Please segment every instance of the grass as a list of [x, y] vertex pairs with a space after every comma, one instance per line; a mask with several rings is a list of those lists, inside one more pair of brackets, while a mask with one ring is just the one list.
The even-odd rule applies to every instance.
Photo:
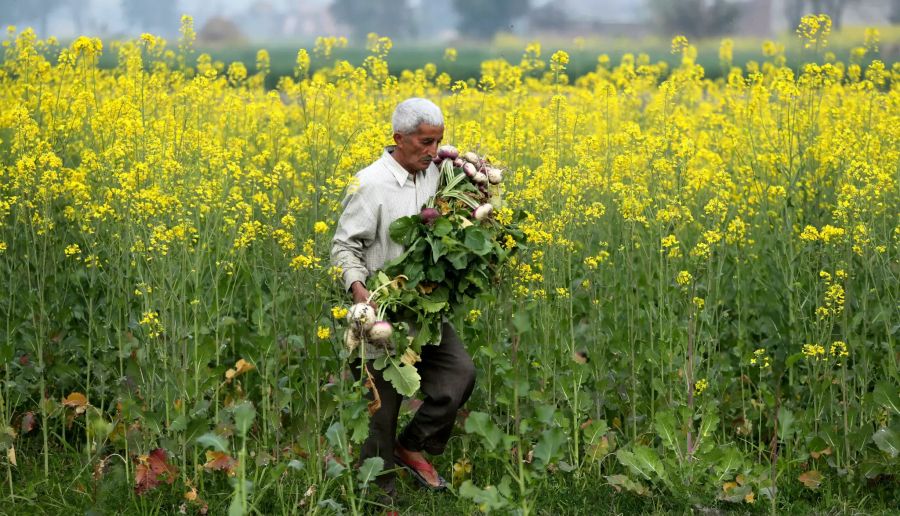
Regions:
[[[39, 459], [40, 443], [33, 439], [22, 453], [15, 497], [6, 496], [9, 503], [0, 506], [0, 514], [13, 516], [70, 514], [101, 515], [118, 514], [139, 515], [178, 514], [183, 504], [187, 514], [197, 514], [200, 506], [186, 502], [178, 482], [170, 486], [165, 484], [140, 497], [133, 494], [132, 487], [126, 480], [121, 462], [114, 458], [105, 473], [97, 478], [91, 466], [84, 464], [83, 455], [57, 448], [52, 455], [51, 476], [45, 481]], [[548, 476], [532, 493], [536, 515], [620, 514], [764, 514], [770, 509], [764, 500], [752, 505], [722, 503], [706, 506], [659, 495], [643, 497], [627, 492], [617, 492], [595, 471], [579, 475], [558, 473]], [[825, 485], [816, 493], [798, 487], [783, 494], [777, 511], [782, 514], [875, 515], [896, 514], [896, 507], [900, 506], [900, 490], [895, 482], [869, 485], [858, 492], [847, 492]], [[397, 483], [398, 491], [395, 508], [402, 515], [474, 514], [480, 511], [472, 501], [459, 497], [455, 492], [433, 493], [421, 489], [413, 479], [401, 472]], [[285, 477], [278, 487], [278, 491], [300, 493], [300, 503], [294, 503], [290, 497], [272, 496], [256, 498], [253, 514], [333, 513], [324, 506], [315, 511], [302, 495], [310, 488], [305, 477], [298, 475]], [[226, 514], [231, 493], [229, 482], [221, 477], [204, 485], [204, 500], [208, 505], [208, 514]], [[440, 471], [448, 473], [450, 465], [447, 459], [456, 452], [453, 439], [445, 457], [438, 457], [435, 462]], [[364, 513], [381, 513], [372, 494]], [[496, 476], [498, 471], [481, 471], [475, 474], [485, 477]]]

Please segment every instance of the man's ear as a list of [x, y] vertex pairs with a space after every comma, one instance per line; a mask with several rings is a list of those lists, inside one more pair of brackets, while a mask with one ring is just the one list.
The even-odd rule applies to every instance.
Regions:
[[397, 132], [396, 132], [394, 133], [393, 134], [393, 139], [395, 143], [395, 144], [399, 145], [403, 137], [403, 135]]

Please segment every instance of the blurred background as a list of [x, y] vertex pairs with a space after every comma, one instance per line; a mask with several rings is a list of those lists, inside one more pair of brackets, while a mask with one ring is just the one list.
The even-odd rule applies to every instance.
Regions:
[[789, 61], [800, 57], [794, 30], [805, 13], [826, 13], [832, 18], [834, 35], [829, 49], [841, 60], [847, 60], [852, 49], [863, 44], [864, 27], [879, 27], [880, 54], [868, 53], [891, 64], [897, 56], [900, 37], [900, 0], [413, 0], [0, 0], [0, 24], [33, 27], [40, 37], [54, 36], [64, 43], [80, 35], [98, 36], [106, 41], [133, 38], [146, 31], [176, 41], [182, 13], [193, 16], [198, 48], [225, 62], [240, 60], [252, 64], [257, 49], [266, 48], [272, 55], [272, 71], [277, 75], [282, 57], [288, 71], [300, 47], [311, 46], [318, 36], [345, 36], [349, 45], [334, 56], [357, 64], [365, 57], [366, 35], [373, 32], [395, 41], [390, 60], [392, 72], [443, 60], [445, 46], [458, 47], [458, 59], [446, 64], [454, 76], [477, 76], [479, 64], [486, 59], [501, 57], [516, 63], [528, 41], [541, 41], [548, 53], [559, 47], [574, 54], [570, 72], [576, 75], [595, 66], [598, 53], [608, 53], [613, 61], [624, 52], [646, 52], [652, 59], [674, 61], [668, 46], [673, 35], [684, 34], [698, 45], [700, 65], [718, 65], [718, 43], [724, 36], [735, 39], [735, 65], [759, 56], [760, 43], [766, 38], [784, 42]]

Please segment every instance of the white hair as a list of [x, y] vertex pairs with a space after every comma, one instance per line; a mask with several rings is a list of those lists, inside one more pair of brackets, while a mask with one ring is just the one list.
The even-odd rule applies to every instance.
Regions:
[[392, 125], [394, 133], [409, 134], [414, 132], [423, 124], [434, 126], [443, 126], [444, 122], [442, 113], [439, 107], [431, 101], [427, 99], [414, 97], [405, 100], [398, 104], [394, 111], [392, 118]]

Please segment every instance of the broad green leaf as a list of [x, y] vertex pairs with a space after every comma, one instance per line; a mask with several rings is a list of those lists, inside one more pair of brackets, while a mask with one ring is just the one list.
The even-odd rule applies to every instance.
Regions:
[[442, 237], [447, 235], [453, 230], [453, 226], [451, 222], [445, 217], [440, 217], [434, 221], [432, 232], [436, 237]]
[[338, 462], [333, 458], [328, 460], [326, 471], [326, 474], [328, 477], [335, 478], [341, 475], [347, 468]]
[[357, 478], [359, 482], [359, 487], [362, 489], [366, 487], [384, 468], [384, 460], [380, 457], [371, 457], [366, 459], [360, 467]]
[[662, 462], [659, 457], [656, 451], [646, 446], [635, 446], [633, 449], [635, 458], [646, 468], [653, 472], [659, 479], [668, 484], [668, 478]]
[[473, 412], [466, 418], [465, 425], [466, 432], [476, 434], [484, 438], [484, 443], [489, 450], [493, 451], [503, 440], [503, 433], [491, 419], [489, 414], [482, 412]]
[[493, 510], [500, 510], [508, 506], [508, 501], [503, 497], [498, 488], [489, 485], [482, 489], [474, 485], [470, 480], [466, 480], [460, 487], [459, 492], [460, 496], [471, 500], [476, 504], [482, 512], [487, 512]]
[[722, 454], [714, 466], [719, 482], [730, 476], [732, 472], [737, 471], [741, 466], [743, 462], [743, 457], [740, 451], [732, 445], [728, 445], [717, 450]]
[[435, 239], [437, 240], [430, 241], [431, 247], [432, 257], [433, 263], [437, 264], [439, 260], [447, 251], [447, 249], [443, 242], [439, 239]]
[[256, 410], [252, 403], [248, 401], [244, 401], [234, 407], [233, 411], [235, 424], [240, 435], [245, 436], [249, 430], [256, 416]]
[[513, 324], [516, 330], [521, 334], [527, 333], [532, 330], [530, 317], [528, 311], [524, 309], [520, 306], [517, 311], [515, 311], [512, 317]]
[[644, 446], [634, 446], [632, 451], [621, 449], [616, 452], [616, 456], [620, 463], [627, 467], [633, 472], [642, 476], [648, 480], [652, 480], [656, 478], [666, 482], [667, 478], [661, 461], [653, 450]]
[[676, 433], [676, 422], [674, 414], [670, 411], [665, 411], [657, 414], [654, 422], [654, 426], [664, 445], [671, 450], [676, 452], [681, 457], [680, 439]]
[[332, 447], [342, 452], [346, 449], [345, 442], [345, 432], [343, 424], [337, 420], [336, 422], [332, 423], [326, 431], [326, 439]]
[[446, 276], [443, 264], [440, 263], [435, 265], [429, 266], [426, 275], [426, 279], [430, 281], [439, 283], [444, 281]]
[[604, 477], [611, 486], [618, 492], [623, 489], [632, 492], [641, 496], [645, 496], [649, 494], [649, 489], [642, 484], [631, 479], [624, 475], [613, 475]]
[[435, 313], [439, 312], [444, 309], [447, 305], [447, 301], [441, 301], [437, 302], [422, 298], [419, 303], [422, 308], [427, 313]]
[[419, 390], [421, 378], [415, 367], [401, 363], [392, 359], [385, 369], [383, 375], [385, 380], [389, 381], [400, 394], [407, 397], [413, 396]]
[[888, 454], [892, 458], [896, 458], [900, 452], [900, 441], [897, 434], [892, 428], [882, 427], [873, 434], [872, 439], [881, 451]]
[[203, 447], [211, 447], [217, 451], [224, 452], [228, 452], [228, 445], [226, 440], [221, 436], [212, 432], [208, 432], [197, 438], [196, 442]]
[[490, 252], [492, 246], [490, 241], [482, 229], [473, 226], [466, 229], [463, 244], [470, 252], [480, 256]]
[[896, 387], [891, 383], [887, 381], [882, 381], [877, 384], [874, 391], [873, 396], [874, 401], [880, 405], [889, 409], [897, 415], [900, 415], [900, 396]]
[[703, 438], [709, 437], [716, 429], [720, 420], [714, 409], [709, 409], [704, 414], [700, 425], [699, 436]]
[[595, 420], [590, 423], [585, 429], [584, 427], [585, 444], [592, 445], [598, 444], [608, 431], [608, 426], [605, 420]]
[[418, 235], [421, 222], [417, 214], [412, 216], [402, 217], [389, 224], [389, 234], [394, 241], [406, 247], [413, 243]]
[[453, 266], [457, 270], [461, 270], [467, 268], [469, 255], [467, 251], [455, 251], [448, 254], [446, 258]]
[[565, 433], [559, 428], [551, 428], [544, 431], [534, 449], [534, 457], [539, 460], [543, 466], [549, 465], [559, 452], [562, 445], [566, 443], [567, 437]]
[[781, 440], [784, 440], [790, 437], [793, 429], [793, 424], [795, 420], [793, 413], [788, 409], [782, 405], [778, 412], [778, 435]]

